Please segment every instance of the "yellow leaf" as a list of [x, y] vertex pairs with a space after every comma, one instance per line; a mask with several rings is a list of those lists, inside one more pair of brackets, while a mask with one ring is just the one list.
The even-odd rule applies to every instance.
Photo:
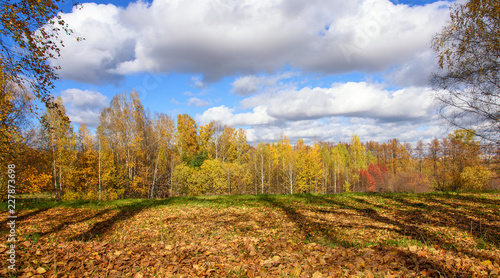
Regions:
[[38, 267], [36, 271], [37, 274], [42, 274], [46, 272], [47, 271], [43, 268], [42, 267]]
[[489, 260], [484, 260], [486, 261], [482, 261], [481, 264], [482, 265], [486, 266], [491, 265], [492, 265], [492, 262]]
[[322, 278], [323, 277], [322, 273], [321, 273], [318, 271], [316, 271], [312, 276], [312, 278]]

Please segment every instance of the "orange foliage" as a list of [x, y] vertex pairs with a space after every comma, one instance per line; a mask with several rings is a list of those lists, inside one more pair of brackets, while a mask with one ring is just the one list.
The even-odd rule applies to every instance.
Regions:
[[23, 193], [29, 193], [33, 194], [47, 191], [51, 189], [51, 185], [50, 183], [52, 179], [50, 175], [43, 173], [39, 173], [38, 170], [30, 165], [23, 172], [23, 176], [21, 179], [21, 184], [24, 186], [20, 187]]

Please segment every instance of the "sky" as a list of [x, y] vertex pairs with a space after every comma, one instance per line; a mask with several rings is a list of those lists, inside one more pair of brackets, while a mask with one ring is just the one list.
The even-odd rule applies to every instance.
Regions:
[[[137, 90], [143, 104], [152, 114], [161, 112], [176, 118], [178, 114], [188, 114], [200, 124], [216, 121], [246, 130], [248, 142], [275, 141], [284, 133], [293, 143], [300, 137], [308, 143], [317, 141], [348, 142], [354, 133], [364, 141], [385, 142], [393, 138], [412, 143], [445, 137], [451, 130], [436, 113], [435, 93], [428, 83], [429, 75], [437, 70], [436, 56], [431, 47], [432, 37], [442, 29], [449, 17], [450, 1], [326, 0], [154, 0], [150, 1], [103, 1], [84, 3], [78, 8], [69, 4], [64, 6], [63, 18], [74, 32], [72, 36], [62, 36], [64, 43], [59, 59], [52, 61], [53, 65], [61, 67], [54, 94], [63, 98], [69, 116], [75, 127], [82, 123], [94, 129], [98, 124], [98, 116], [116, 94]], [[85, 41], [77, 42], [75, 37], [83, 37]]]

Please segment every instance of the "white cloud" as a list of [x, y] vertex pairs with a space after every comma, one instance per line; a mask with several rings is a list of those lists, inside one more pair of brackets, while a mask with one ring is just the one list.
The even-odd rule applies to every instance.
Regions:
[[[123, 24], [122, 16], [123, 10], [111, 4], [105, 5], [98, 5], [94, 3], [86, 3], [81, 10], [74, 8], [72, 13], [62, 15], [65, 21], [75, 33], [71, 36], [62, 36], [65, 46], [61, 48], [61, 57], [53, 62], [53, 64], [62, 68], [59, 73], [62, 78], [96, 84], [110, 82], [115, 82], [122, 78], [122, 72], [118, 72], [114, 69], [118, 63], [134, 58], [135, 47], [136, 43], [136, 34], [127, 26]], [[77, 42], [73, 36], [83, 37], [85, 41]]]
[[191, 106], [195, 106], [199, 107], [206, 106], [210, 105], [210, 102], [194, 97], [193, 97], [188, 100], [188, 105]]
[[360, 117], [367, 117], [385, 121], [396, 121], [421, 120], [431, 115], [432, 102], [431, 89], [411, 87], [395, 91], [386, 90], [377, 85], [369, 84], [365, 82], [349, 82], [341, 84], [335, 84], [330, 88], [303, 88], [299, 90], [286, 90], [270, 94], [263, 94], [244, 99], [242, 103], [243, 108], [249, 108], [257, 106], [266, 106], [268, 115], [281, 120], [292, 120], [315, 119], [337, 116]]
[[198, 76], [193, 76], [190, 81], [190, 85], [196, 88], [197, 89], [205, 89], [208, 85], [207, 83], [203, 82], [202, 78]]
[[241, 113], [234, 114], [235, 109], [231, 109], [223, 105], [222, 106], [209, 108], [201, 115], [197, 115], [197, 120], [202, 124], [206, 124], [212, 121], [217, 121], [230, 126], [242, 126], [259, 125], [263, 125], [272, 123], [276, 121], [273, 117], [269, 116], [267, 112], [267, 108], [262, 106], [258, 106], [253, 109], [253, 112]]
[[420, 124], [408, 122], [402, 123], [381, 123], [365, 118], [358, 118], [353, 121], [347, 120], [342, 117], [333, 117], [325, 121], [316, 120], [300, 121], [293, 121], [287, 122], [281, 125], [271, 125], [253, 126], [247, 130], [247, 136], [248, 142], [273, 141], [279, 140], [281, 133], [290, 138], [291, 142], [295, 143], [299, 138], [304, 140], [308, 144], [312, 144], [315, 140], [319, 141], [338, 142], [349, 142], [350, 138], [355, 134], [364, 142], [371, 141], [385, 142], [391, 139], [396, 138], [403, 142], [409, 142], [415, 145], [418, 140], [429, 141], [432, 137], [443, 138], [451, 131], [442, 127], [442, 122], [436, 119], [424, 124]]
[[[123, 9], [110, 5], [84, 4], [84, 8], [62, 16], [79, 36], [85, 37], [86, 41], [78, 43], [69, 38], [64, 39], [66, 44], [61, 53], [63, 58], [55, 62], [62, 66], [61, 77], [88, 82], [114, 81], [122, 75], [141, 71], [194, 73], [203, 75], [203, 81], [214, 81], [226, 76], [264, 72], [274, 72], [288, 66], [311, 72], [334, 73], [388, 70], [395, 65], [410, 61], [419, 53], [428, 51], [431, 36], [440, 30], [448, 16], [447, 2], [439, 2], [422, 6], [395, 5], [387, 0], [367, 0], [345, 1], [318, 0], [305, 3], [297, 1], [259, 0], [175, 1], [155, 0], [151, 4], [138, 2]], [[255, 88], [248, 86], [250, 92]]]
[[347, 141], [354, 133], [366, 140], [373, 140], [384, 141], [394, 138], [398, 138], [403, 141], [415, 142], [419, 140], [447, 134], [444, 132], [437, 132], [438, 127], [442, 124], [435, 115], [432, 100], [433, 93], [429, 88], [421, 87], [412, 87], [394, 91], [384, 89], [381, 85], [363, 82], [334, 84], [329, 88], [314, 88], [290, 89], [272, 93], [259, 94], [242, 100], [241, 105], [243, 109], [253, 109], [253, 112], [239, 112], [235, 109], [224, 106], [212, 107], [196, 118], [203, 124], [213, 121], [218, 121], [231, 126], [251, 126], [248, 130], [248, 138], [250, 142], [263, 140], [272, 141], [278, 139], [282, 131], [293, 139], [303, 138], [311, 142], [315, 139], [327, 141]]
[[232, 92], [235, 94], [244, 96], [246, 95], [250, 95], [256, 93], [261, 85], [263, 80], [260, 78], [256, 76], [250, 75], [251, 76], [246, 76], [240, 77], [233, 82], [232, 85], [233, 87]]
[[[237, 78], [232, 84], [232, 93], [242, 96], [247, 96], [258, 92], [262, 92], [266, 91], [270, 89], [276, 89], [275, 87], [280, 81], [284, 79], [288, 79], [294, 76], [294, 73], [290, 72], [272, 76], [262, 76], [248, 75]], [[283, 88], [284, 84], [280, 84]]]
[[103, 108], [108, 106], [109, 102], [107, 97], [98, 92], [85, 90], [85, 91], [78, 89], [68, 89], [61, 92], [62, 99], [67, 109], [67, 113], [71, 121], [78, 124], [84, 124], [89, 127], [97, 127], [99, 123], [99, 116]]
[[430, 48], [425, 52], [418, 53], [409, 61], [395, 67], [395, 69], [387, 73], [385, 77], [394, 84], [401, 86], [428, 86], [430, 77], [433, 72], [437, 72], [438, 69], [437, 64], [438, 66], [437, 60], [434, 54]]

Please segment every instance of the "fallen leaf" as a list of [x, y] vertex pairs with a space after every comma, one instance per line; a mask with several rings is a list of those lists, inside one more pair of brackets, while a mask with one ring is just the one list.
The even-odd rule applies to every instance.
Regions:
[[297, 267], [293, 269], [291, 273], [294, 277], [299, 277], [301, 273], [301, 269], [302, 271], [301, 267]]
[[47, 271], [42, 267], [38, 267], [36, 271], [37, 274], [43, 274]]
[[481, 264], [482, 265], [486, 266], [491, 265], [492, 265], [492, 262], [489, 260], [484, 260], [486, 261], [482, 261]]
[[322, 278], [323, 276], [321, 272], [317, 271], [312, 275], [312, 278]]

